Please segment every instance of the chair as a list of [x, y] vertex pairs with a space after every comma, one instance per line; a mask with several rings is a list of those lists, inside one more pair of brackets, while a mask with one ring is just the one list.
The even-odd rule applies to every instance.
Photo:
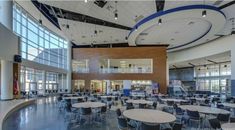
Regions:
[[221, 129], [221, 125], [219, 120], [215, 118], [213, 119], [209, 119], [209, 123], [212, 128], [215, 129]]
[[90, 124], [92, 113], [92, 109], [90, 108], [81, 108], [80, 111], [80, 123], [83, 117], [84, 118], [88, 118]]
[[180, 104], [181, 105], [190, 105], [190, 102], [181, 101]]
[[145, 109], [146, 108], [146, 104], [139, 104], [139, 108], [141, 109]]
[[235, 123], [235, 117], [230, 117], [230, 121], [231, 123]]
[[183, 110], [179, 107], [177, 107], [175, 108], [175, 112], [176, 116], [175, 114], [177, 120], [181, 123], [183, 118], [184, 114]]
[[220, 122], [224, 123], [229, 121], [230, 114], [219, 114], [218, 113], [217, 118]]
[[152, 105], [155, 110], [157, 107], [157, 102], [153, 102], [153, 103]]
[[173, 106], [174, 102], [175, 101], [167, 101], [167, 105], [169, 106]]
[[201, 122], [201, 120], [200, 115], [198, 111], [192, 111], [188, 110], [186, 111], [189, 118], [189, 123], [190, 125], [192, 121], [198, 122], [199, 126], [198, 124], [198, 128], [200, 128]]
[[120, 109], [118, 108], [116, 111], [117, 118], [118, 116], [119, 118], [122, 114]]
[[174, 112], [173, 108], [169, 107], [165, 106], [167, 107], [163, 107], [162, 111], [168, 113], [173, 114]]
[[160, 130], [160, 125], [151, 125], [143, 123], [141, 125], [141, 130]]
[[183, 124], [175, 123], [174, 122], [172, 129], [173, 130], [181, 130], [183, 126]]
[[128, 130], [128, 126], [127, 121], [125, 118], [118, 117], [117, 120], [118, 118], [118, 126], [119, 130]]
[[193, 105], [196, 103], [196, 99], [190, 99], [190, 104]]
[[105, 119], [105, 116], [107, 111], [107, 107], [106, 106], [102, 106], [99, 113], [100, 119], [103, 120]]

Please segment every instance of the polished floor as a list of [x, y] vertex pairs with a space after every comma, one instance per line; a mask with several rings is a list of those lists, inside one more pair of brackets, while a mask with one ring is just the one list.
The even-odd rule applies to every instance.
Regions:
[[15, 112], [6, 119], [3, 125], [3, 130], [118, 130], [117, 125], [116, 115], [114, 111], [110, 111], [108, 115], [108, 120], [104, 120], [103, 123], [97, 123], [92, 125], [86, 124], [80, 126], [76, 124], [72, 123], [66, 123], [64, 119], [63, 113], [59, 111], [56, 105], [56, 99], [55, 97], [52, 97], [48, 98], [38, 99], [37, 104], [31, 105], [23, 108], [18, 111]]

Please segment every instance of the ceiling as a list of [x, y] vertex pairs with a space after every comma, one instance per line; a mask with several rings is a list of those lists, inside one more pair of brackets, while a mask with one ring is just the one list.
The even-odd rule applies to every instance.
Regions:
[[[83, 14], [92, 17], [123, 26], [132, 28], [140, 21], [147, 17], [156, 12], [156, 5], [154, 0], [143, 0], [127, 1], [119, 0], [115, 5], [115, 1], [109, 0], [106, 5], [102, 8], [97, 6], [93, 1], [88, 0], [87, 4], [83, 0], [71, 1], [56, 1], [40, 0], [38, 1], [48, 5], [59, 8], [76, 13]], [[126, 38], [130, 32], [130, 30], [104, 26], [95, 24], [68, 19], [58, 18], [58, 22], [62, 31], [66, 34], [69, 39], [73, 41], [77, 45], [105, 44], [127, 43]], [[153, 45], [164, 44], [169, 44], [169, 47], [176, 46], [174, 45], [187, 42], [201, 35], [205, 32], [209, 25], [206, 20], [197, 19], [193, 19], [196, 23], [189, 28], [186, 28], [183, 30], [186, 23], [188, 23], [192, 19], [190, 15], [183, 19], [179, 20], [177, 23], [168, 21], [170, 22], [161, 27], [165, 31], [154, 31], [150, 29], [146, 32], [154, 34], [152, 35], [157, 37], [150, 37], [145, 39], [147, 39], [145, 43], [150, 43], [150, 41]], [[225, 8], [222, 6], [231, 2], [233, 0], [210, 0], [205, 2], [205, 4], [223, 8], [221, 10], [226, 16], [226, 21], [224, 27], [219, 31], [215, 33], [221, 35], [226, 35], [230, 34], [231, 30], [231, 23], [230, 18], [235, 18], [235, 3]], [[171, 0], [165, 0], [164, 11], [170, 9], [174, 8], [188, 5], [203, 4], [203, 0], [194, 0], [196, 1], [188, 0], [181, 1]], [[163, 34], [170, 33], [170, 34], [181, 31], [186, 32], [181, 34], [173, 38]], [[137, 43], [141, 43], [144, 39], [140, 37], [137, 39]], [[118, 14], [118, 18], [116, 21], [114, 18], [114, 14], [116, 11]], [[152, 42], [160, 38], [164, 39], [164, 41]], [[219, 36], [213, 36], [208, 40], [212, 40]], [[97, 30], [97, 35], [94, 34], [95, 30]], [[68, 29], [66, 26], [67, 24], [70, 25]], [[209, 41], [203, 40], [201, 43]], [[174, 27], [174, 31], [172, 32], [172, 27]]]
[[230, 52], [221, 53], [216, 55], [205, 57], [198, 59], [196, 59], [188, 61], [172, 64], [169, 65], [169, 68], [173, 69], [174, 68], [178, 68], [193, 67], [193, 65], [196, 66], [206, 65], [209, 64], [213, 64], [226, 62], [230, 62], [231, 60], [231, 52], [229, 51]]

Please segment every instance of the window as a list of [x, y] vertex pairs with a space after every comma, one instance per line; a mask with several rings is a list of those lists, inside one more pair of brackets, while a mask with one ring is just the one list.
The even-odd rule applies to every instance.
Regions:
[[18, 34], [21, 38], [21, 52], [22, 58], [32, 61], [47, 65], [52, 66], [59, 68], [67, 69], [67, 46], [68, 42], [66, 40], [55, 34], [51, 31], [42, 25], [38, 23], [38, 21], [31, 17], [25, 10], [15, 3], [14, 7], [13, 8], [13, 31]]
[[217, 93], [228, 94], [231, 85], [230, 81], [231, 71], [231, 63], [229, 62], [225, 63], [217, 64], [202, 66], [195, 67], [195, 77], [197, 86], [197, 90], [205, 91], [209, 91]]

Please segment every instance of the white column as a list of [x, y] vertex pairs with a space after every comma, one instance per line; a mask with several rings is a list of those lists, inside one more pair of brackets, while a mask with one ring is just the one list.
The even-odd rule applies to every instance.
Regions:
[[[13, 99], [13, 63], [10, 61], [5, 60], [1, 60], [1, 100], [6, 100]], [[0, 0], [0, 23], [1, 23], [5, 26], [10, 30], [12, 30], [13, 24], [13, 1], [9, 0]]]
[[111, 84], [110, 80], [106, 80], [106, 94], [110, 94], [111, 92]]
[[[231, 96], [235, 96], [235, 46], [232, 46], [231, 51]], [[235, 41], [234, 42], [235, 44]]]
[[169, 86], [169, 64], [167, 60], [166, 65], [166, 85]]
[[107, 63], [108, 61], [108, 73], [110, 73], [110, 59], [108, 59]]
[[6, 100], [13, 99], [13, 63], [9, 61], [1, 60], [1, 100]]
[[71, 77], [72, 72], [71, 67], [72, 69], [71, 60], [71, 50], [72, 52], [71, 42], [68, 42], [67, 57], [67, 71], [68, 69], [67, 74], [67, 79], [66, 84], [69, 94], [71, 91], [71, 80], [72, 82]]
[[43, 71], [42, 84], [42, 90], [43, 88], [42, 92], [43, 90], [43, 95], [45, 95], [46, 85], [46, 71], [44, 69]]

